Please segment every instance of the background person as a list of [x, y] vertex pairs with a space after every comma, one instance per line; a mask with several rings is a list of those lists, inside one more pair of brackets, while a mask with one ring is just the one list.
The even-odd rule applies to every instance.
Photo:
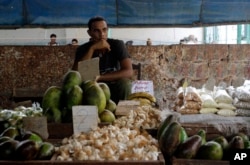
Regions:
[[56, 34], [51, 34], [50, 37], [50, 42], [48, 42], [48, 45], [51, 46], [57, 46], [60, 44], [56, 42], [56, 36], [57, 38]]
[[148, 46], [151, 46], [152, 44], [152, 42], [150, 38], [148, 38], [146, 42], [147, 47]]
[[98, 82], [105, 82], [109, 86], [111, 93], [111, 99], [117, 103], [121, 100], [125, 100], [131, 92], [131, 78], [133, 75], [132, 63], [129, 54], [123, 41], [121, 40], [107, 38], [108, 32], [108, 26], [104, 17], [94, 17], [89, 20], [88, 24], [88, 28], [87, 32], [91, 38], [88, 42], [78, 47], [76, 53], [74, 63], [72, 69], [74, 70], [78, 70], [78, 62], [83, 60], [87, 60], [96, 57], [100, 58], [99, 66], [100, 70], [100, 75], [97, 79]]
[[72, 45], [78, 45], [78, 40], [75, 38], [73, 38], [71, 42]]

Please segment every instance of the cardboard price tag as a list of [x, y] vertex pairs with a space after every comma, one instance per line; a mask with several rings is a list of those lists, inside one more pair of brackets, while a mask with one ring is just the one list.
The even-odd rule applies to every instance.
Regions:
[[142, 92], [147, 92], [152, 95], [154, 95], [154, 90], [153, 83], [152, 81], [140, 80], [135, 80], [137, 81], [133, 81], [132, 84], [131, 93]]
[[47, 118], [43, 116], [41, 117], [24, 117], [23, 120], [23, 127], [25, 131], [31, 131], [39, 134], [43, 139], [47, 139], [49, 136], [47, 124]]
[[115, 114], [118, 116], [122, 116], [126, 115], [125, 116], [129, 114], [131, 110], [136, 109], [140, 104], [140, 102], [139, 101], [131, 100], [122, 100], [121, 102], [120, 100], [116, 108]]
[[84, 106], [80, 105], [82, 106], [74, 106], [72, 107], [73, 123], [73, 132], [74, 134], [78, 134], [82, 132], [88, 132], [93, 129], [97, 127], [98, 125], [98, 111], [97, 106]]
[[100, 75], [99, 74], [99, 58], [93, 58], [91, 59], [78, 62], [78, 70], [81, 75], [83, 81], [88, 80], [95, 80], [96, 76]]

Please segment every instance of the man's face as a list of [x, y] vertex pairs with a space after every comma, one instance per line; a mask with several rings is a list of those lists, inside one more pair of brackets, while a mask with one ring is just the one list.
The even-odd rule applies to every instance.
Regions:
[[72, 45], [77, 45], [77, 42], [76, 41], [72, 41]]
[[56, 37], [51, 37], [51, 42], [55, 42], [56, 41]]
[[104, 21], [95, 21], [97, 22], [93, 22], [91, 27], [92, 28], [88, 30], [88, 34], [90, 35], [91, 39], [91, 40], [96, 41], [102, 40], [102, 39], [106, 40], [107, 38], [108, 30], [107, 23]]

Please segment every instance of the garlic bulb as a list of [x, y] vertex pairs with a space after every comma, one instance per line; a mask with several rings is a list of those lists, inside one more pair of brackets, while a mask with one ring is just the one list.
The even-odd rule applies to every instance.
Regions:
[[68, 161], [77, 160], [158, 160], [159, 153], [160, 153], [157, 140], [145, 131], [141, 132], [141, 129], [133, 129], [125, 127], [121, 128], [113, 125], [109, 125], [89, 132], [90, 133], [82, 133], [78, 135], [73, 135], [70, 137], [62, 140], [62, 145], [56, 148], [57, 157], [56, 160]]

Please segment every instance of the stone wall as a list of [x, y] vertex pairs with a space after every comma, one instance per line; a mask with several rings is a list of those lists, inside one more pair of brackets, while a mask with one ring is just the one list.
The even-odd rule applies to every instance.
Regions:
[[250, 45], [173, 45], [169, 46], [153, 46], [149, 47], [145, 46], [136, 47], [134, 46], [128, 47], [129, 51], [131, 54], [134, 62], [142, 62], [142, 79], [154, 81], [155, 94], [161, 109], [166, 108], [170, 108], [175, 98], [175, 94], [176, 90], [184, 81], [186, 79], [189, 85], [200, 89], [205, 83], [211, 88], [215, 85], [219, 85], [222, 81], [228, 86], [232, 85], [237, 86], [241, 85], [245, 79], [250, 79]]
[[[175, 95], [176, 90], [186, 79], [189, 85], [200, 88], [206, 83], [217, 85], [224, 81], [227, 85], [240, 86], [245, 79], [250, 79], [250, 45], [162, 45], [160, 46], [129, 46], [128, 49], [131, 55], [133, 63], [142, 63], [142, 74], [141, 76], [143, 80], [152, 80], [154, 84], [155, 95], [158, 103], [161, 109], [167, 108], [171, 108]], [[72, 66], [75, 52], [75, 47], [69, 46], [47, 47], [49, 46], [0, 46], [0, 106], [7, 106], [9, 101], [14, 97], [41, 97], [44, 92], [49, 86], [56, 85], [61, 85], [62, 77]]]

